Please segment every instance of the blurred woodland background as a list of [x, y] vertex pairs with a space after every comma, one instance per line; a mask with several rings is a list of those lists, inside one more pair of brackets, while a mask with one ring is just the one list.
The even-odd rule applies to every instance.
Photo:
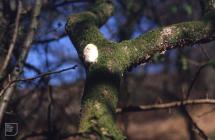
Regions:
[[[19, 134], [15, 137], [4, 137], [4, 125], [1, 125], [1, 140], [12, 139], [25, 140], [61, 140], [59, 139], [71, 140], [76, 139], [72, 134], [77, 132], [79, 122], [81, 97], [84, 89], [84, 85], [86, 74], [83, 66], [72, 43], [69, 39], [65, 32], [65, 26], [68, 15], [82, 12], [87, 10], [93, 6], [93, 0], [42, 0], [42, 7], [40, 15], [38, 19], [38, 27], [26, 60], [24, 64], [23, 71], [19, 78], [24, 79], [29, 78], [49, 72], [54, 72], [72, 67], [71, 69], [35, 79], [17, 82], [15, 91], [7, 109], [3, 122], [17, 122], [19, 125]], [[191, 47], [179, 48], [168, 51], [163, 55], [157, 54], [146, 64], [142, 64], [129, 70], [126, 75], [121, 85], [119, 108], [127, 106], [151, 105], [155, 104], [171, 102], [181, 100], [189, 92], [189, 99], [215, 99], [215, 72], [214, 67], [208, 64], [215, 60], [215, 51], [214, 42], [204, 44], [196, 44]], [[117, 118], [118, 125], [129, 140], [198, 140], [203, 138], [199, 135], [206, 135], [211, 139], [215, 139], [215, 105], [202, 105], [188, 106], [189, 114], [181, 107], [158, 109], [152, 109], [139, 111], [119, 112]], [[168, 25], [184, 21], [197, 20], [202, 17], [202, 6], [200, 0], [114, 0], [115, 11], [113, 16], [99, 29], [107, 39], [118, 42], [129, 39], [135, 38], [144, 33], [157, 27]], [[15, 26], [15, 21], [19, 7], [18, 0], [0, 0], [0, 41], [1, 64], [2, 66], [7, 54]], [[6, 69], [10, 73], [14, 68], [23, 50], [21, 43], [25, 40], [30, 22], [35, 0], [21, 0], [22, 6], [19, 23], [22, 33], [18, 35], [12, 57], [10, 61], [10, 66]], [[10, 81], [9, 78], [2, 77], [3, 81]]]

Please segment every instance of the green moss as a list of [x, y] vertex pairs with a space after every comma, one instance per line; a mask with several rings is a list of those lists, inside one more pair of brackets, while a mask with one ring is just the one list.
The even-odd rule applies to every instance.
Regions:
[[182, 47], [191, 44], [197, 43], [201, 41], [210, 40], [213, 35], [214, 38], [213, 31], [214, 30], [211, 25], [201, 21], [194, 21], [190, 22], [186, 22], [172, 25], [167, 27], [155, 29], [133, 40], [128, 41], [124, 41], [117, 45], [119, 48], [116, 52], [121, 54], [118, 54], [117, 58], [120, 62], [121, 63], [117, 63], [121, 65], [122, 70], [126, 70], [126, 68], [131, 66], [145, 62], [147, 58], [151, 57], [155, 53], [164, 51], [167, 49], [173, 48], [181, 46]]
[[89, 102], [85, 104], [87, 109], [83, 114], [84, 116], [85, 117], [81, 119], [80, 128], [80, 132], [88, 132], [95, 131], [101, 135], [101, 137], [100, 135], [101, 140], [104, 140], [112, 138], [116, 140], [123, 140], [124, 138], [122, 134], [118, 129], [116, 126], [116, 123], [114, 119], [107, 108], [106, 104], [101, 103], [97, 101], [93, 102]]
[[123, 135], [122, 134], [119, 130], [116, 125], [115, 118], [113, 117], [115, 112], [116, 107], [118, 98], [118, 91], [115, 86], [112, 85], [112, 83], [99, 83], [95, 80], [96, 83], [92, 85], [92, 83], [90, 87], [86, 89], [86, 97], [84, 97], [83, 104], [82, 108], [83, 108], [82, 112], [82, 116], [80, 124], [80, 129], [79, 127], [80, 132], [93, 132], [95, 131], [101, 135], [100, 138], [103, 140], [113, 138], [116, 140], [120, 140], [124, 139]]
[[120, 140], [124, 139], [124, 137], [116, 125], [115, 118], [115, 111], [118, 99], [121, 75], [130, 67], [137, 65], [140, 63], [144, 62], [156, 53], [159, 53], [168, 49], [186, 45], [196, 43], [214, 38], [214, 29], [211, 23], [199, 21], [187, 22], [172, 25], [167, 27], [154, 29], [135, 39], [124, 41], [120, 43], [114, 43], [106, 40], [99, 31], [98, 27], [104, 23], [112, 13], [112, 5], [105, 0], [96, 0], [95, 5], [91, 11], [71, 16], [68, 21], [66, 29], [77, 50], [80, 57], [83, 58], [83, 50], [86, 45], [91, 43], [97, 46], [98, 50], [98, 58], [97, 62], [89, 64], [84, 62], [87, 68], [87, 78], [84, 95], [82, 102], [82, 113], [80, 125], [80, 132], [97, 132], [102, 140], [111, 139]]

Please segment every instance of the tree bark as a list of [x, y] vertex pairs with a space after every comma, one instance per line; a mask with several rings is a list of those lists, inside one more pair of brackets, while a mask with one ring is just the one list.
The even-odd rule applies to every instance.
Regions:
[[[215, 16], [212, 14], [214, 9], [213, 5], [215, 4], [213, 0], [210, 1], [208, 7], [206, 6], [205, 10], [207, 13], [206, 17], [200, 21], [189, 21], [155, 29], [133, 40], [128, 40], [117, 43], [106, 40], [99, 31], [99, 27], [104, 24], [113, 11], [113, 7], [109, 0], [96, 0], [93, 8], [89, 11], [70, 16], [67, 23], [66, 30], [76, 48], [81, 59], [85, 65], [87, 70], [87, 76], [83, 99], [82, 100], [82, 107], [79, 131], [85, 133], [96, 133], [101, 140], [112, 139], [120, 140], [125, 139], [122, 133], [117, 127], [115, 121], [115, 112], [117, 104], [119, 92], [120, 82], [123, 76], [123, 73], [129, 68], [145, 62], [156, 53], [163, 53], [168, 49], [172, 49], [178, 47], [182, 47], [198, 43], [203, 43], [211, 41], [215, 39], [214, 25], [212, 20]], [[95, 46], [98, 51], [98, 58], [92, 62], [87, 62], [86, 60], [85, 50], [89, 44]], [[93, 53], [88, 55], [94, 55]]]

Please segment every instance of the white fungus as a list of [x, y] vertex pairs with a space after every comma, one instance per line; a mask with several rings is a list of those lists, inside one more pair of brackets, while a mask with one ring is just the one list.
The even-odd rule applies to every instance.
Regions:
[[93, 63], [97, 62], [98, 54], [98, 50], [96, 45], [92, 44], [87, 44], [83, 51], [84, 58], [85, 62]]

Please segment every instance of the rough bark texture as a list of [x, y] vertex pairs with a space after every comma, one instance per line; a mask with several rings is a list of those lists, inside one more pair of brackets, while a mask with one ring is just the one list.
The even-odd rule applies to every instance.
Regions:
[[[101, 139], [114, 139], [121, 140], [125, 138], [116, 125], [115, 120], [115, 112], [118, 99], [120, 80], [127, 69], [141, 63], [145, 62], [156, 53], [162, 53], [169, 49], [191, 45], [197, 43], [205, 43], [214, 40], [215, 36], [213, 22], [211, 19], [214, 17], [212, 13], [214, 8], [214, 0], [209, 1], [209, 5], [205, 6], [205, 10], [207, 14], [206, 18], [201, 21], [193, 21], [180, 23], [156, 29], [149, 32], [133, 40], [129, 40], [118, 43], [108, 41], [100, 34], [98, 27], [105, 23], [105, 22], [111, 14], [113, 10], [112, 4], [106, 0], [96, 0], [93, 8], [89, 11], [71, 16], [68, 20], [66, 30], [77, 50], [80, 57], [83, 61], [87, 69], [87, 77], [84, 95], [82, 102], [82, 108], [80, 124], [80, 132], [96, 132]], [[83, 53], [84, 49], [87, 44], [94, 44], [98, 49], [98, 58], [96, 62], [90, 63], [85, 62]]]

